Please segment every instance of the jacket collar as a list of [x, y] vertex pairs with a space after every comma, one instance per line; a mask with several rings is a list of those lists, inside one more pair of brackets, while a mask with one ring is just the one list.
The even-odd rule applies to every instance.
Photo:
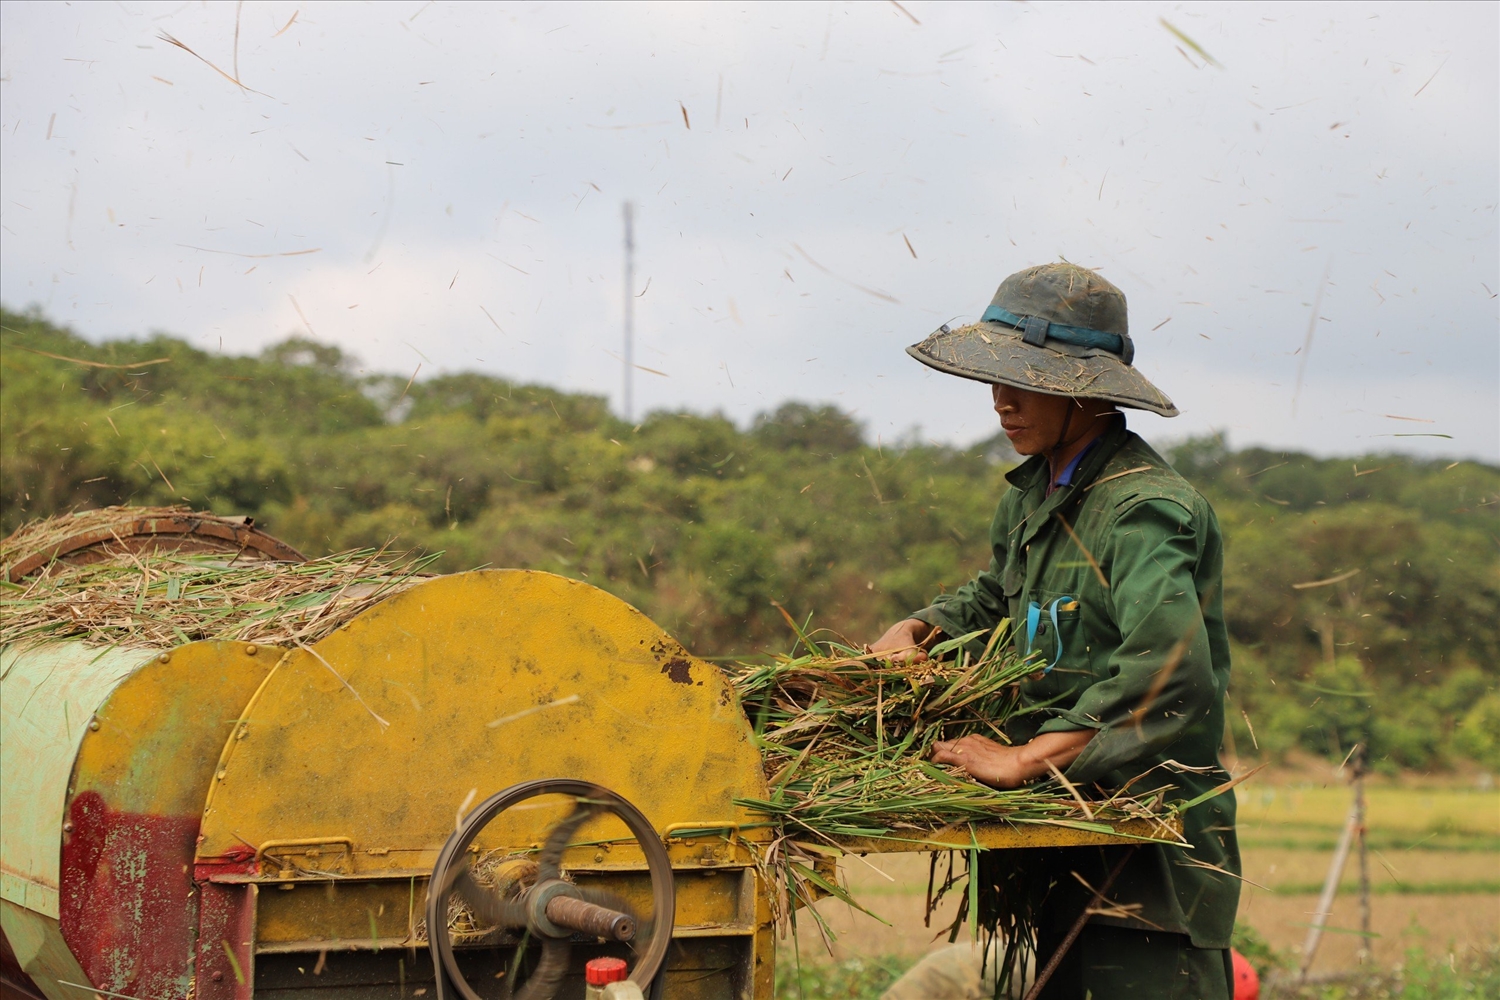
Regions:
[[[1059, 496], [1070, 490], [1086, 487], [1092, 483], [1125, 442], [1130, 433], [1122, 414], [1110, 419], [1110, 424], [1075, 470], [1070, 484], [1059, 487], [1053, 497]], [[1006, 474], [1005, 478], [1013, 487], [1024, 492], [1039, 490], [1045, 495], [1050, 469], [1045, 455], [1037, 455], [1030, 458]]]
[[1050, 495], [1045, 495], [1051, 470], [1044, 456], [1034, 456], [1006, 476], [1012, 485], [1023, 493], [1021, 508], [1026, 513], [1011, 531], [1021, 531], [1020, 546], [1026, 547], [1052, 519], [1054, 514], [1088, 489], [1125, 443], [1130, 435], [1122, 414], [1111, 419], [1111, 425], [1099, 438], [1097, 443], [1076, 469], [1070, 485], [1061, 486]]

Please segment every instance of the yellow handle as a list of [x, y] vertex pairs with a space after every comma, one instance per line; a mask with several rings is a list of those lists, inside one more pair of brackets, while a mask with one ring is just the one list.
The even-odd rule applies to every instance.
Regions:
[[740, 839], [740, 824], [732, 821], [689, 821], [669, 824], [662, 832], [663, 841], [675, 839], [691, 839], [681, 835], [678, 831], [691, 830], [697, 835], [706, 835], [725, 830], [731, 831], [732, 835], [728, 838], [732, 844]]

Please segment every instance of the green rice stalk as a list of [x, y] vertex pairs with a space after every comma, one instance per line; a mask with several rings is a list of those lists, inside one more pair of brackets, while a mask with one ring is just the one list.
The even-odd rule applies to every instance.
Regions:
[[[758, 849], [757, 863], [772, 886], [773, 911], [786, 935], [798, 908], [828, 894], [857, 906], [849, 892], [814, 869], [819, 859], [839, 856], [839, 837], [884, 838], [919, 845], [937, 828], [984, 822], [1039, 823], [1109, 831], [1111, 822], [1168, 815], [1160, 788], [1140, 797], [1118, 794], [1084, 808], [1069, 789], [1055, 779], [1005, 791], [980, 784], [959, 768], [934, 765], [929, 759], [934, 742], [978, 733], [1006, 743], [1006, 723], [1047, 707], [1021, 704], [1019, 683], [1039, 668], [1034, 659], [1015, 654], [1004, 622], [977, 658], [963, 650], [984, 633], [959, 637], [934, 648], [934, 658], [918, 664], [896, 664], [833, 642], [818, 647], [803, 628], [797, 628], [799, 644], [818, 652], [761, 663], [728, 664], [725, 668], [753, 725], [768, 780], [768, 797], [739, 799], [737, 803], [765, 816], [775, 835]], [[945, 892], [962, 884], [959, 912], [948, 931], [952, 940], [974, 908], [986, 940], [1002, 934], [1007, 944], [997, 958], [1003, 980], [1030, 960], [1033, 916], [1046, 887], [1036, 885], [1033, 851], [965, 851], [965, 867], [957, 872], [950, 856], [947, 878], [929, 894], [929, 914]], [[831, 935], [816, 909], [808, 909], [826, 942]]]

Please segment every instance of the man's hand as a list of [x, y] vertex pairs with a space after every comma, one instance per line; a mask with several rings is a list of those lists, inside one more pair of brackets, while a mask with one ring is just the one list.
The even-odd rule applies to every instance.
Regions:
[[935, 627], [915, 618], [904, 620], [893, 625], [873, 644], [866, 647], [870, 653], [881, 655], [895, 662], [902, 663], [906, 662], [917, 663], [927, 660], [926, 647], [939, 632]]
[[1076, 730], [1042, 734], [1026, 744], [1018, 746], [1006, 746], [986, 737], [972, 734], [953, 741], [940, 741], [934, 744], [932, 758], [934, 763], [960, 765], [976, 780], [999, 789], [1013, 789], [1051, 773], [1053, 767], [1061, 771], [1077, 758], [1095, 734], [1095, 730]]
[[933, 763], [959, 765], [977, 780], [998, 789], [1014, 789], [1028, 780], [1019, 760], [1020, 748], [1001, 744], [989, 738], [977, 735], [969, 735], [953, 741], [941, 741], [934, 744], [932, 757]]

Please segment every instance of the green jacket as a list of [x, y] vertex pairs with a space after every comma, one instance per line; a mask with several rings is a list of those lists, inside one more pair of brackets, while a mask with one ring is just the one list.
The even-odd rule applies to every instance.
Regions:
[[[1046, 496], [1049, 472], [1045, 458], [1034, 457], [1013, 470], [991, 527], [992, 561], [974, 580], [913, 615], [955, 637], [1011, 620], [1018, 649], [1054, 666], [1022, 682], [1022, 697], [1038, 711], [1013, 720], [1007, 735], [1020, 744], [1043, 732], [1096, 729], [1097, 734], [1065, 773], [1071, 781], [1113, 790], [1151, 771], [1131, 787], [1132, 793], [1171, 784], [1170, 798], [1189, 799], [1229, 779], [1218, 758], [1231, 661], [1222, 609], [1222, 537], [1212, 507], [1118, 417], [1076, 469], [1071, 483]], [[1108, 896], [1118, 905], [1137, 904], [1145, 923], [1118, 917], [1094, 917], [1100, 923], [1188, 934], [1196, 947], [1228, 948], [1238, 903], [1240, 862], [1234, 828], [1235, 800], [1229, 791], [1188, 810], [1183, 820], [1190, 849], [1149, 845], [1138, 849]], [[1114, 854], [1092, 848], [1058, 851], [1058, 862], [1099, 886]], [[1184, 771], [1158, 766], [1170, 761], [1203, 771]]]

